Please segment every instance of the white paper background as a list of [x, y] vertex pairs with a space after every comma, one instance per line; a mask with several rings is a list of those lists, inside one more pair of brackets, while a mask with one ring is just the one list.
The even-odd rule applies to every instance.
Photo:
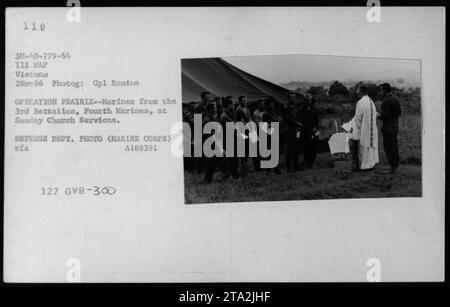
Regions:
[[[6, 87], [4, 280], [11, 282], [66, 282], [67, 259], [75, 257], [81, 260], [81, 281], [88, 282], [318, 281], [366, 281], [366, 261], [370, 258], [381, 259], [383, 281], [438, 281], [443, 279], [444, 259], [444, 80], [445, 58], [444, 44], [445, 8], [386, 8], [382, 7], [381, 23], [368, 23], [365, 8], [81, 8], [81, 23], [69, 23], [65, 20], [67, 9], [8, 9], [6, 16]], [[270, 202], [203, 205], [184, 205], [182, 160], [171, 157], [168, 147], [156, 154], [123, 152], [122, 145], [79, 144], [44, 146], [34, 144], [30, 153], [14, 153], [12, 140], [18, 126], [12, 125], [15, 97], [58, 97], [83, 96], [174, 98], [181, 102], [180, 58], [275, 54], [315, 54], [417, 59], [422, 60], [423, 133], [423, 198]], [[14, 88], [14, 52], [24, 49], [34, 51], [71, 51], [71, 65], [53, 65], [48, 73], [73, 80], [84, 80], [86, 85], [93, 79], [137, 79], [143, 84], [138, 90], [121, 88], [73, 90], [49, 88], [44, 91]], [[80, 127], [75, 131], [68, 125], [49, 132], [43, 127], [21, 129], [19, 133], [86, 134], [169, 134], [171, 123], [181, 119], [181, 107], [173, 106], [169, 117], [125, 120], [117, 127]], [[39, 196], [41, 186], [84, 186], [98, 184], [117, 186], [117, 196], [106, 198], [57, 196], [52, 198]], [[25, 33], [22, 29], [24, 21], [46, 21], [47, 32]]]

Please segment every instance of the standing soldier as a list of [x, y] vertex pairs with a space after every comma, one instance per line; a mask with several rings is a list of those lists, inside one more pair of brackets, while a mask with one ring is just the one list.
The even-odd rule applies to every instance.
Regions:
[[[250, 111], [247, 104], [247, 97], [243, 95], [242, 95], [238, 97], [239, 105], [236, 110], [236, 120], [237, 122], [241, 122], [245, 125], [248, 123], [253, 121]], [[249, 136], [248, 132], [245, 133], [246, 137], [248, 137], [244, 140], [245, 148], [245, 156], [240, 158], [241, 171], [241, 175], [245, 177], [246, 174], [248, 170], [248, 156], [247, 156], [249, 152]]]
[[246, 96], [242, 95], [238, 97], [239, 103], [239, 105], [236, 110], [236, 116], [237, 121], [240, 121], [244, 123], [245, 124], [251, 121], [252, 121], [252, 117], [250, 111], [248, 107], [247, 100]]
[[[217, 165], [218, 157], [214, 156], [210, 157], [204, 157], [205, 165], [205, 169], [204, 182], [207, 183], [211, 183]], [[205, 126], [207, 123], [212, 122], [218, 122], [218, 119], [216, 113], [215, 103], [213, 102], [209, 102], [206, 106], [206, 113], [203, 117], [202, 126]], [[203, 135], [203, 143], [212, 135], [204, 134]]]
[[[265, 109], [262, 115], [262, 122], [267, 123], [268, 127], [269, 130], [270, 128], [272, 123], [275, 122], [280, 122], [281, 118], [275, 113], [273, 100], [270, 98], [265, 100]], [[280, 174], [279, 166], [277, 165], [273, 170], [275, 174]], [[272, 136], [268, 135], [267, 143], [269, 148], [271, 145], [271, 137]], [[267, 170], [266, 174], [269, 175], [270, 173], [270, 169], [267, 169]], [[275, 150], [279, 150], [279, 147], [278, 149]]]
[[399, 163], [399, 156], [397, 134], [398, 136], [398, 121], [401, 114], [401, 109], [400, 104], [397, 98], [392, 95], [392, 91], [390, 83], [383, 83], [381, 87], [383, 95], [385, 98], [382, 103], [380, 119], [382, 120], [382, 124], [381, 131], [383, 135], [383, 143], [387, 158], [390, 165], [390, 170], [386, 173], [390, 173], [392, 174], [396, 173]]
[[[257, 108], [254, 112], [253, 115], [254, 123], [255, 121], [258, 137], [260, 134], [259, 127], [259, 123], [262, 122], [262, 117], [264, 110], [264, 99], [259, 99]], [[257, 141], [257, 156], [253, 158], [254, 170], [255, 171], [261, 171], [260, 162], [261, 157], [259, 151], [259, 141]]]
[[[182, 116], [183, 122], [188, 124], [190, 128], [190, 131], [194, 131], [194, 116], [193, 105], [189, 104], [183, 104], [182, 107]], [[186, 156], [182, 159], [184, 159], [184, 166], [186, 170], [191, 171], [195, 170], [195, 158], [193, 157], [186, 157]], [[189, 133], [190, 137], [189, 139], [184, 136], [183, 141], [186, 145], [191, 147], [191, 154], [194, 150], [193, 138], [191, 134], [192, 133]], [[184, 129], [182, 133], [185, 133]]]
[[[222, 166], [224, 178], [222, 179], [227, 180], [230, 176], [230, 175], [234, 178], [238, 178], [239, 176], [237, 169], [238, 163], [238, 159], [236, 156], [236, 152], [235, 148], [227, 148], [226, 140], [227, 138], [226, 124], [231, 122], [234, 126], [235, 120], [235, 115], [233, 102], [232, 98], [229, 96], [224, 99], [222, 103], [223, 111], [220, 118], [220, 122], [222, 126], [223, 132], [223, 147], [225, 151], [222, 160]], [[231, 157], [227, 157], [225, 153], [228, 151], [234, 155]], [[236, 138], [237, 137], [233, 136], [235, 141], [234, 140], [234, 144], [236, 144]]]
[[305, 105], [301, 108], [300, 115], [300, 119], [302, 124], [302, 128], [300, 136], [300, 140], [302, 145], [304, 157], [304, 163], [307, 168], [312, 168], [316, 158], [316, 134], [319, 129], [318, 128], [319, 121], [318, 114], [315, 108], [312, 96], [308, 93], [305, 97]]
[[295, 92], [288, 92], [288, 104], [284, 107], [283, 112], [283, 119], [286, 131], [286, 141], [287, 145], [286, 156], [286, 164], [287, 170], [299, 170], [298, 159], [298, 144], [296, 136], [299, 128], [301, 128], [301, 123], [299, 123], [297, 119], [298, 117], [297, 111], [294, 105], [295, 99]]
[[216, 106], [216, 111], [217, 117], [219, 120], [221, 115], [223, 110], [222, 105], [222, 99], [221, 97], [217, 97], [214, 99]]
[[210, 93], [206, 91], [203, 91], [201, 94], [201, 101], [197, 104], [195, 105], [194, 109], [194, 113], [197, 114], [205, 114], [206, 112], [206, 107], [208, 103], [210, 100]]
[[258, 103], [257, 108], [254, 112], [253, 114], [253, 118], [257, 126], [258, 126], [261, 121], [262, 121], [262, 117], [264, 110], [264, 99], [259, 99], [257, 103]]
[[[194, 114], [201, 114], [203, 120], [203, 118], [207, 112], [206, 111], [206, 107], [210, 99], [210, 93], [207, 91], [203, 91], [201, 94], [201, 101], [197, 104], [195, 105], [194, 110]], [[197, 171], [199, 174], [203, 172], [205, 164], [205, 160], [203, 155], [203, 153], [201, 157], [196, 157], [195, 160], [196, 167]]]

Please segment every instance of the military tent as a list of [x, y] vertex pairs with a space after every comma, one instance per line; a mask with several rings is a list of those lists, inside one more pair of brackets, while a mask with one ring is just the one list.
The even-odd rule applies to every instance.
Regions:
[[280, 86], [267, 81], [244, 71], [234, 66], [220, 58], [201, 58], [197, 59], [182, 59], [181, 63], [182, 73], [182, 99], [183, 103], [187, 103], [200, 100], [200, 95], [202, 91], [209, 91], [212, 97], [217, 97], [232, 96], [236, 98], [241, 95], [246, 95], [249, 101], [253, 101], [261, 98], [265, 98], [271, 96], [281, 103], [286, 103], [288, 90]]

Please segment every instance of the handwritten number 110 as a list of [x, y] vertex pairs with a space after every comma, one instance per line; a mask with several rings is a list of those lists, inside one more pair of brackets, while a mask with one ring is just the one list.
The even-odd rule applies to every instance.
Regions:
[[31, 30], [36, 31], [38, 30], [45, 31], [45, 24], [43, 23], [40, 24], [38, 28], [35, 21], [31, 25], [31, 29], [26, 21], [25, 23], [24, 21], [24, 30]]

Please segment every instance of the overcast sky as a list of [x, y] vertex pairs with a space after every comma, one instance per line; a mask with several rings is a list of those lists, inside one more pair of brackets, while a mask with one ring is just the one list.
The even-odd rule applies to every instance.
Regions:
[[420, 60], [409, 60], [387, 59], [352, 57], [328, 56], [306, 55], [278, 55], [276, 56], [255, 56], [225, 57], [223, 59], [245, 71], [277, 84], [293, 81], [309, 81], [313, 82], [324, 81], [331, 81], [335, 80], [344, 81], [350, 80], [354, 81], [365, 80], [395, 80], [399, 78], [412, 82], [420, 82]]

